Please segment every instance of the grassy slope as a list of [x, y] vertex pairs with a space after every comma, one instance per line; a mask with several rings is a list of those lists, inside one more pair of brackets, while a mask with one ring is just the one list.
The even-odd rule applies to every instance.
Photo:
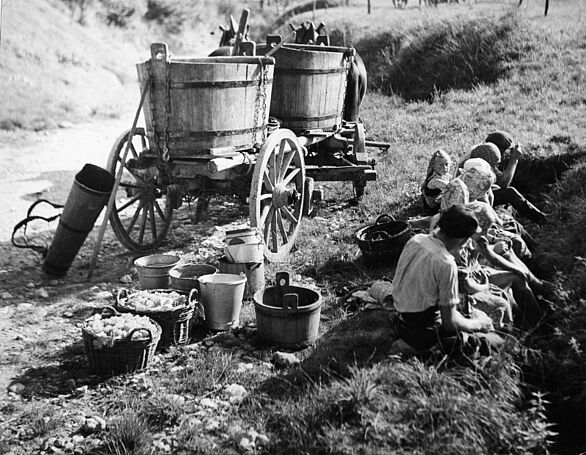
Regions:
[[208, 33], [217, 27], [216, 15], [210, 14], [210, 25], [203, 25], [197, 30], [187, 30], [179, 36], [166, 33], [163, 27], [145, 23], [136, 17], [125, 28], [109, 27], [99, 20], [94, 9], [89, 9], [87, 25], [81, 26], [61, 0], [43, 0], [33, 2], [5, 1], [3, 7], [3, 23], [0, 62], [2, 73], [0, 80], [0, 128], [8, 129], [20, 127], [37, 130], [53, 127], [60, 122], [86, 120], [92, 118], [127, 115], [135, 110], [139, 97], [135, 64], [149, 57], [148, 43], [161, 40], [169, 42], [172, 52], [176, 53], [181, 43], [182, 52], [200, 56], [212, 50], [217, 38]]
[[[349, 245], [352, 229], [384, 212], [398, 214], [412, 210], [430, 153], [440, 146], [456, 157], [460, 156], [494, 129], [506, 129], [513, 132], [529, 153], [540, 156], [569, 152], [576, 147], [584, 149], [586, 138], [582, 117], [586, 103], [583, 64], [586, 59], [584, 21], [586, 13], [577, 1], [558, 2], [547, 18], [542, 17], [542, 5], [532, 3], [529, 9], [518, 10], [520, 26], [528, 30], [520, 34], [530, 38], [530, 48], [512, 68], [507, 77], [491, 85], [480, 85], [470, 91], [453, 91], [437, 95], [433, 103], [421, 102], [407, 103], [398, 98], [369, 93], [361, 116], [374, 137], [391, 143], [390, 153], [377, 156], [378, 183], [371, 186], [362, 207], [354, 212], [341, 230], [337, 219], [346, 217], [333, 213], [334, 222], [325, 241], [317, 237], [324, 227], [305, 225], [300, 242], [303, 252], [296, 260], [308, 264], [300, 267], [302, 271], [317, 270], [326, 283], [346, 280], [356, 284], [384, 275], [392, 277], [392, 270], [361, 270], [345, 266], [356, 250]], [[584, 189], [580, 171], [569, 177], [570, 190], [559, 190], [556, 198], [544, 205], [553, 213], [552, 224], [545, 228], [528, 226], [544, 244], [540, 258], [547, 264], [550, 271], [561, 268], [562, 278], [569, 274], [569, 289], [558, 294], [562, 301], [574, 299], [570, 308], [560, 307], [560, 311], [568, 320], [557, 320], [562, 328], [555, 333], [556, 349], [546, 355], [550, 361], [560, 357], [546, 368], [547, 373], [531, 377], [549, 384], [554, 400], [571, 387], [555, 389], [563, 383], [562, 376], [577, 375], [570, 382], [573, 392], [584, 375], [580, 368], [583, 338], [579, 322], [569, 323], [573, 318], [582, 321], [582, 312], [574, 302], [583, 300], [584, 276], [580, 258], [572, 260], [570, 250], [581, 255], [583, 250], [578, 227], [583, 221], [583, 211], [578, 209]], [[348, 44], [360, 45], [360, 37], [369, 32], [357, 25], [369, 18], [373, 29], [402, 33], [407, 28], [454, 17], [499, 16], [510, 10], [505, 5], [482, 3], [432, 10], [391, 11], [384, 16], [382, 2], [375, 2], [372, 20], [364, 14], [363, 7], [329, 12], [326, 21], [339, 27], [337, 20], [353, 17], [346, 29]], [[555, 419], [562, 420], [567, 453], [582, 449], [580, 438], [566, 438], [568, 433], [577, 434], [584, 401], [579, 399], [572, 403], [572, 417], [564, 416], [563, 403], [552, 407]], [[549, 335], [542, 340], [525, 340], [530, 345], [547, 349]], [[317, 18], [308, 13], [304, 19], [326, 20], [325, 15]], [[566, 206], [563, 194], [573, 195]], [[541, 206], [550, 199], [541, 197]], [[313, 401], [306, 395], [303, 404]], [[385, 65], [383, 56], [377, 64]], [[568, 256], [559, 257], [560, 250]]]
[[5, 2], [4, 11], [1, 57], [4, 76], [0, 81], [0, 89], [3, 94], [0, 104], [1, 122], [8, 128], [11, 124], [39, 130], [63, 120], [73, 121], [93, 115], [116, 114], [128, 103], [134, 103], [137, 97], [131, 87], [136, 79], [132, 66], [126, 63], [136, 61], [138, 55], [132, 45], [121, 44], [108, 35], [108, 29], [97, 27], [83, 27], [72, 20], [67, 10], [44, 2]]

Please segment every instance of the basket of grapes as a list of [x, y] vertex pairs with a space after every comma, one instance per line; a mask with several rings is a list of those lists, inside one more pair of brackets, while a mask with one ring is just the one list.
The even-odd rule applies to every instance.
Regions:
[[121, 313], [110, 307], [106, 307], [102, 312], [85, 320], [82, 329], [83, 338], [88, 361], [88, 370], [100, 374], [109, 374], [130, 373], [147, 367], [152, 359], [161, 336], [161, 327], [154, 321], [148, 317], [135, 315], [128, 313]]
[[190, 293], [169, 289], [143, 290], [131, 292], [126, 289], [120, 289], [116, 299], [116, 310], [125, 313], [130, 313], [141, 316], [147, 316], [155, 321], [161, 326], [162, 332], [159, 348], [168, 346], [172, 344], [184, 344], [188, 342], [190, 334], [190, 323], [194, 315], [197, 291], [193, 288]]

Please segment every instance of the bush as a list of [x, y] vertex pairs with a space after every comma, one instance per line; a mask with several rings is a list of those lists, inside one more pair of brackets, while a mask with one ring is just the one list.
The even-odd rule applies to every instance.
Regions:
[[148, 21], [152, 21], [164, 27], [166, 31], [172, 34], [178, 34], [182, 32], [186, 25], [199, 23], [202, 19], [202, 12], [207, 11], [206, 3], [202, 0], [192, 1], [188, 2], [184, 0], [147, 0], [147, 8], [143, 18]]
[[519, 20], [514, 14], [507, 14], [499, 18], [479, 18], [466, 21], [458, 20], [441, 22], [432, 26], [422, 26], [402, 32], [394, 33], [390, 32], [368, 38], [358, 43], [356, 47], [366, 64], [369, 74], [369, 83], [372, 88], [381, 90], [384, 94], [398, 94], [408, 100], [431, 100], [435, 94], [452, 89], [470, 89], [481, 83], [493, 83], [505, 75], [512, 61], [518, 60], [531, 41], [531, 33], [528, 29], [521, 27]]
[[106, 451], [110, 454], [136, 454], [136, 455], [149, 453], [150, 434], [146, 420], [134, 410], [130, 409], [126, 409], [113, 421], [109, 427], [109, 431], [106, 437]]
[[98, 14], [106, 24], [119, 27], [123, 27], [127, 26], [130, 19], [137, 14], [142, 3], [140, 0], [99, 0], [102, 7]]

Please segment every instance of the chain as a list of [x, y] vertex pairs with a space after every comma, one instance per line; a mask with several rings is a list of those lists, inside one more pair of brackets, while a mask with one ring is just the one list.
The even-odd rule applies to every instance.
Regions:
[[[252, 133], [252, 143], [253, 147], [256, 144], [258, 119], [260, 102], [261, 92], [261, 88], [263, 75], [261, 70], [259, 78], [259, 83], [255, 98], [255, 103], [253, 120]], [[261, 66], [262, 68], [262, 61], [259, 59]]]
[[262, 126], [261, 135], [263, 142], [266, 138], [267, 122], [268, 117], [267, 112], [267, 96], [268, 74], [269, 70], [268, 69], [268, 65], [265, 63], [263, 63], [263, 72], [262, 97], [262, 109], [263, 121]]
[[169, 150], [168, 146], [169, 140], [169, 135], [168, 131], [170, 120], [171, 103], [170, 92], [171, 81], [170, 78], [170, 57], [168, 57], [166, 63], [166, 73], [165, 80], [166, 84], [165, 97], [166, 97], [165, 102], [165, 121], [163, 137], [163, 150], [162, 157], [165, 162], [169, 162]]
[[258, 142], [258, 122], [261, 109], [262, 107], [262, 124], [260, 129], [261, 141], [264, 141], [266, 130], [266, 119], [267, 105], [266, 107], [267, 96], [268, 66], [262, 59], [258, 59], [262, 69], [259, 78], [259, 82], [258, 89], [256, 94], [254, 116], [252, 132], [252, 142], [255, 146]]

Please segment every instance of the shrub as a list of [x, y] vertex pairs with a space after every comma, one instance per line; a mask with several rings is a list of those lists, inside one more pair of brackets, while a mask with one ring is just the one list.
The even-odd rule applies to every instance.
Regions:
[[129, 20], [139, 12], [142, 3], [138, 0], [99, 0], [102, 7], [98, 14], [106, 24], [119, 27], [124, 27], [128, 25]]
[[140, 406], [140, 414], [145, 417], [150, 424], [157, 428], [162, 428], [166, 426], [171, 426], [176, 424], [184, 411], [184, 402], [180, 396], [166, 393], [163, 389], [153, 391], [150, 398], [143, 401]]
[[470, 89], [480, 83], [493, 83], [505, 75], [512, 61], [518, 60], [527, 49], [531, 40], [531, 32], [524, 28], [516, 15], [510, 13], [498, 18], [478, 18], [466, 21], [460, 19], [441, 22], [433, 25], [421, 26], [398, 33], [386, 33], [363, 40], [356, 45], [369, 71], [369, 83], [372, 88], [379, 89], [386, 94], [398, 94], [408, 100], [431, 100], [436, 94], [452, 89]]
[[33, 404], [28, 410], [24, 412], [21, 418], [23, 422], [27, 422], [27, 428], [26, 435], [31, 438], [45, 436], [62, 425], [64, 419], [58, 413], [56, 409], [46, 404]]
[[144, 17], [145, 20], [154, 22], [165, 27], [166, 31], [172, 34], [180, 34], [188, 24], [196, 24], [202, 22], [202, 15], [207, 9], [203, 0], [198, 0], [190, 2], [185, 2], [185, 0], [147, 0], [147, 8]]
[[106, 441], [107, 453], [116, 455], [121, 454], [136, 454], [136, 455], [149, 453], [148, 449], [150, 440], [150, 435], [145, 418], [135, 411], [127, 407], [120, 416], [113, 420], [109, 427], [109, 431], [106, 437]]

